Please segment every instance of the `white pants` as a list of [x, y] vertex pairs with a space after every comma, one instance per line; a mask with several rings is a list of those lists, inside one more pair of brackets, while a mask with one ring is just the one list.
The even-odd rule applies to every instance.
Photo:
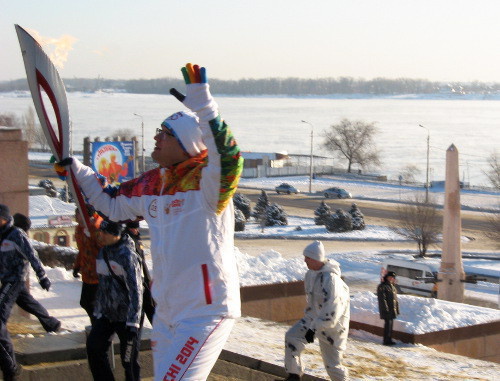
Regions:
[[199, 317], [183, 320], [174, 325], [168, 325], [155, 315], [152, 336], [152, 342], [154, 366], [154, 381], [201, 380], [206, 380], [211, 370], [219, 356], [229, 336], [235, 320], [231, 318], [213, 317]]
[[[348, 369], [341, 365], [341, 361], [343, 356], [343, 351], [339, 348], [343, 340], [332, 330], [317, 331], [315, 336], [319, 341], [320, 348], [324, 364], [327, 372], [332, 380], [348, 380]], [[288, 373], [303, 375], [303, 366], [301, 360], [301, 354], [305, 348], [307, 341], [305, 335], [308, 329], [300, 320], [288, 330], [285, 337], [285, 368]]]

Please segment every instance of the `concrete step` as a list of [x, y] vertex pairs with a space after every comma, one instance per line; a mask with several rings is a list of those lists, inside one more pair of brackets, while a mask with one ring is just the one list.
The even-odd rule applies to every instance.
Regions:
[[[25, 365], [20, 376], [20, 381], [61, 381], [65, 380], [76, 381], [88, 381], [93, 379], [86, 359], [81, 360], [64, 361], [52, 363], [42, 363], [34, 365]], [[241, 365], [227, 361], [219, 359], [216, 363], [207, 381], [272, 381], [283, 378], [274, 374], [270, 374]], [[152, 351], [141, 351], [140, 355], [141, 371], [141, 379], [144, 381], [153, 381]], [[125, 379], [124, 372], [120, 362], [119, 355], [115, 355], [115, 367], [114, 372], [116, 380]]]
[[[86, 356], [84, 331], [64, 334], [52, 335], [43, 335], [32, 337], [13, 338], [18, 363], [22, 364], [22, 372], [20, 376], [20, 381], [88, 381], [92, 379]], [[286, 373], [283, 367], [237, 353], [223, 350], [208, 379], [210, 381], [237, 381], [241, 380], [258, 381], [272, 381], [285, 378]], [[146, 380], [153, 380], [153, 366], [152, 353], [150, 345], [150, 330], [145, 329], [142, 336], [141, 349], [139, 360], [141, 367], [141, 379]], [[115, 379], [120, 380], [125, 378], [119, 355], [119, 345], [116, 339], [114, 346], [115, 350]], [[324, 380], [313, 376], [305, 375], [302, 380], [313, 381]]]

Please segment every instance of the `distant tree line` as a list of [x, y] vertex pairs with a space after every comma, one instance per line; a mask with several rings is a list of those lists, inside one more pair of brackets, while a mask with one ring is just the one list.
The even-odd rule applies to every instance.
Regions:
[[[410, 94], [435, 94], [440, 92], [461, 94], [470, 93], [488, 94], [500, 92], [500, 83], [469, 82], [465, 83], [459, 82], [436, 82], [420, 79], [401, 78], [397, 79], [377, 78], [369, 80], [349, 77], [341, 77], [339, 78], [305, 79], [297, 78], [274, 78], [227, 80], [210, 79], [211, 87], [214, 93], [228, 95], [277, 95], [290, 96], [313, 95], [320, 96], [336, 94], [362, 94], [385, 95]], [[63, 79], [68, 91], [92, 92], [105, 89], [121, 90], [128, 93], [149, 94], [168, 94], [171, 87], [182, 87], [183, 83], [180, 79], [168, 78], [121, 80], [99, 78], [94, 79], [80, 78]], [[0, 92], [21, 91], [28, 90], [26, 78], [0, 82]]]

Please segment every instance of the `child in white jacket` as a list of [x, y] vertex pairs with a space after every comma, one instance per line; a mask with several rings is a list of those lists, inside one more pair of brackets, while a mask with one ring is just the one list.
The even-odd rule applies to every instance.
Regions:
[[287, 380], [300, 380], [303, 370], [300, 356], [307, 343], [313, 343], [315, 335], [318, 339], [326, 370], [332, 380], [348, 380], [348, 370], [340, 364], [346, 347], [349, 327], [350, 311], [350, 302], [349, 289], [342, 279], [339, 265], [336, 261], [326, 259], [323, 243], [316, 241], [307, 246], [304, 250], [305, 263], [309, 269], [305, 276], [305, 288], [307, 305], [304, 317], [288, 330], [285, 337], [285, 367], [289, 375]]

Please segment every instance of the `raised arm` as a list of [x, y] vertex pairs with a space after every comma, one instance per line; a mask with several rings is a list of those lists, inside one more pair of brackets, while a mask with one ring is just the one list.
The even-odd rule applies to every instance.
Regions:
[[243, 167], [243, 160], [239, 148], [229, 127], [219, 114], [218, 107], [210, 92], [207, 76], [206, 69], [197, 65], [188, 64], [181, 69], [186, 85], [186, 92], [185, 96], [175, 89], [169, 90], [175, 97], [198, 116], [203, 141], [208, 150], [208, 165], [203, 174], [202, 181], [202, 188], [206, 195], [206, 199], [209, 204], [217, 213], [221, 213], [230, 201], [237, 187]]

